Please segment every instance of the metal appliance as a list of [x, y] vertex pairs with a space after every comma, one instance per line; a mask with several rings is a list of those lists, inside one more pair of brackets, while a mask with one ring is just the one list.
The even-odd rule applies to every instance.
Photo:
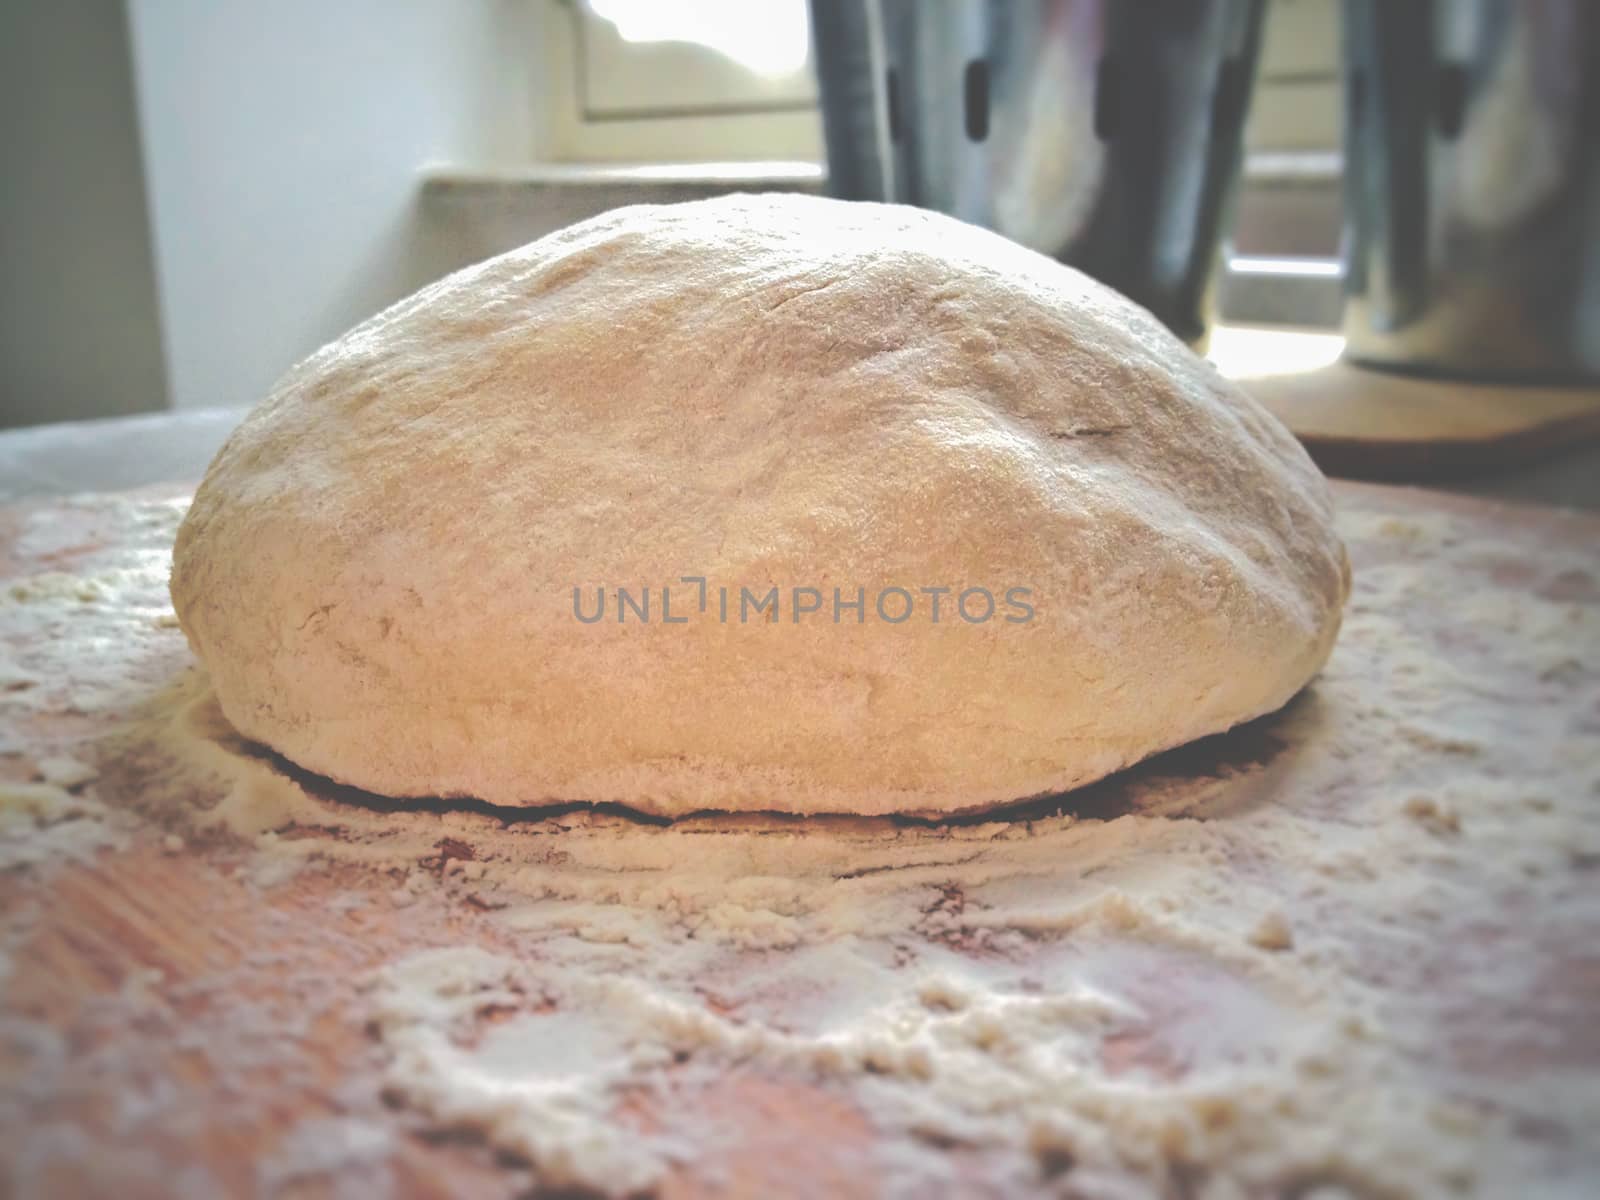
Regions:
[[812, 15], [831, 188], [845, 198], [898, 201], [933, 208], [987, 227], [1089, 272], [1149, 308], [1185, 340], [1200, 342], [1208, 329], [1211, 292], [1254, 79], [1264, 0], [812, 0]]
[[1600, 380], [1600, 5], [1590, 0], [1345, 0], [1345, 83], [1346, 357], [1359, 364], [1463, 378], [1587, 384]]

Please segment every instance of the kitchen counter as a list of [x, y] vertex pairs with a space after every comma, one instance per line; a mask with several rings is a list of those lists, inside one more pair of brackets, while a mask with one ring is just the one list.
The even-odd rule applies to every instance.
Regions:
[[[234, 734], [177, 626], [165, 589], [183, 485], [0, 506], [0, 1193], [13, 1196], [331, 1195], [518, 1198], [648, 1192], [662, 1199], [893, 1195], [1578, 1196], [1600, 1171], [1590, 1130], [1600, 1118], [1594, 942], [1600, 763], [1595, 754], [1598, 517], [1399, 488], [1334, 484], [1356, 580], [1338, 645], [1325, 671], [1283, 711], [1152, 759], [1089, 788], [960, 822], [707, 813], [665, 824], [613, 806], [497, 807], [469, 801], [394, 802], [315, 778]], [[68, 488], [99, 484], [142, 449], [125, 435], [97, 438], [101, 477], [59, 476]]]

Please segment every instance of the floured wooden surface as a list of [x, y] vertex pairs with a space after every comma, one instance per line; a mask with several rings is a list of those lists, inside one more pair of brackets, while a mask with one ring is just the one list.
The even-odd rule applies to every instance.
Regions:
[[220, 722], [164, 600], [165, 552], [182, 505], [171, 496], [93, 497], [0, 514], [0, 775], [14, 783], [0, 791], [0, 1191], [30, 1195], [518, 1195], [537, 1185], [680, 1195], [1282, 1195], [1585, 1194], [1600, 1164], [1587, 1133], [1600, 1121], [1600, 750], [1600, 521], [1389, 489], [1340, 487], [1341, 525], [1357, 569], [1349, 621], [1327, 672], [1283, 714], [1172, 754], [1074, 796], [976, 824], [702, 817], [667, 825], [616, 813], [399, 805], [321, 785], [240, 743]]

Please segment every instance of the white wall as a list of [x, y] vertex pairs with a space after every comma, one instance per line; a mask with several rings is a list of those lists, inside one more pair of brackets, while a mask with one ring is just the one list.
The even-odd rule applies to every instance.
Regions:
[[160, 409], [167, 400], [123, 0], [50, 0], [0, 4], [0, 427]]
[[538, 133], [533, 90], [537, 47], [530, 4], [514, 0], [128, 0], [172, 400], [177, 407], [253, 404], [290, 364], [380, 308], [461, 263], [448, 231], [434, 228], [418, 205], [418, 170], [432, 161], [517, 164], [532, 158]]

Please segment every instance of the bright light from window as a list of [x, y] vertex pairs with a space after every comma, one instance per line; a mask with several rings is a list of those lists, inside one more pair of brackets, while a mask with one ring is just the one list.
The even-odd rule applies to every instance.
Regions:
[[1345, 339], [1338, 333], [1315, 333], [1255, 327], [1222, 326], [1212, 330], [1207, 356], [1225, 376], [1242, 381], [1277, 375], [1306, 372], [1330, 365], [1341, 357]]
[[636, 0], [587, 0], [593, 13], [615, 25], [621, 38], [630, 42], [684, 41], [701, 43], [764, 75], [780, 76], [799, 71], [808, 58], [807, 0]]

